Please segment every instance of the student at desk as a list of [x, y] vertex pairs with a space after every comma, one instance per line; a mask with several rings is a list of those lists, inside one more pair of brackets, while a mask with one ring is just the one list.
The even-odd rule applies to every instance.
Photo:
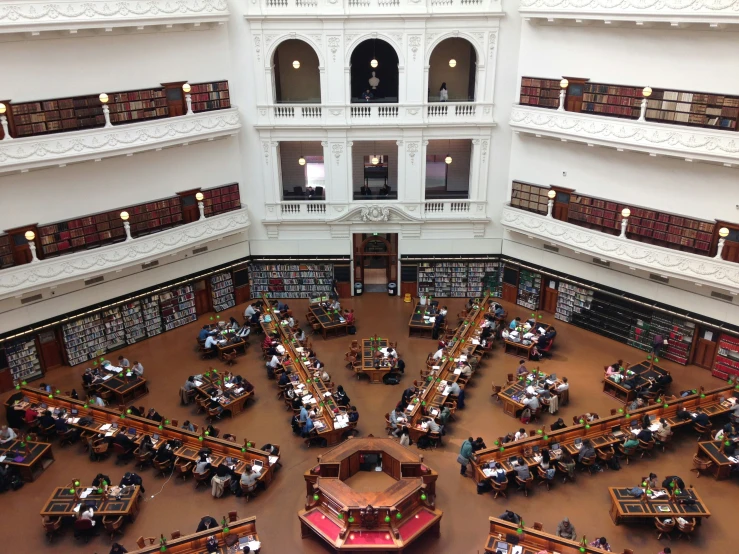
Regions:
[[129, 552], [122, 545], [116, 542], [112, 544], [111, 549], [108, 554], [126, 554]]
[[578, 462], [582, 462], [583, 459], [588, 458], [594, 458], [596, 455], [595, 450], [592, 443], [589, 439], [585, 439], [582, 444], [582, 445], [578, 454]]
[[204, 325], [200, 331], [197, 337], [199, 341], [204, 341], [207, 339], [211, 332], [210, 326], [208, 325]]
[[[525, 481], [531, 478], [531, 474], [529, 468], [523, 458], [519, 457], [518, 462], [514, 467], [515, 472], [517, 478], [521, 481]], [[523, 490], [525, 484], [519, 485], [519, 490]]]
[[607, 378], [614, 375], [621, 373], [623, 364], [623, 360], [618, 359], [617, 362], [607, 367], [605, 373], [605, 377]]
[[132, 370], [134, 374], [140, 377], [143, 377], [144, 372], [144, 368], [142, 364], [138, 361], [134, 361], [134, 365], [132, 366]]
[[407, 423], [406, 419], [403, 415], [403, 410], [399, 407], [395, 407], [389, 414], [389, 421], [391, 429], [389, 432], [396, 438], [401, 430], [401, 425]]
[[568, 377], [563, 377], [562, 381], [561, 382], [557, 384], [555, 383], [552, 387], [552, 392], [560, 393], [569, 389]]
[[444, 350], [443, 346], [437, 350], [433, 356], [433, 360], [437, 361], [441, 359], [442, 358], [444, 354]]
[[590, 546], [596, 548], [607, 551], [612, 552], [611, 547], [607, 541], [606, 537], [600, 537], [589, 543]]
[[514, 437], [514, 441], [522, 440], [523, 439], [528, 438], [528, 434], [526, 432], [524, 428], [520, 428], [518, 432], [515, 433]]
[[528, 374], [528, 370], [525, 365], [526, 361], [524, 359], [520, 359], [519, 365], [516, 371], [516, 375], [519, 376], [523, 376], [527, 374]]
[[415, 394], [416, 394], [417, 390], [415, 386], [407, 387], [403, 392], [401, 402], [401, 411], [410, 403]]
[[206, 473], [211, 469], [212, 469], [212, 465], [207, 461], [207, 456], [205, 453], [201, 453], [199, 459], [196, 463], [193, 472], [202, 475]]
[[127, 369], [131, 367], [131, 365], [128, 359], [123, 356], [118, 356], [118, 361], [119, 367], [124, 368], [122, 369]]
[[215, 348], [215, 347], [218, 343], [218, 341], [215, 334], [210, 334], [206, 339], [204, 344], [204, 348], [206, 349], [210, 349]]
[[83, 385], [87, 387], [91, 386], [93, 382], [94, 378], [94, 376], [91, 368], [86, 368], [84, 373], [82, 377]]
[[517, 524], [521, 521], [521, 516], [507, 509], [503, 514], [499, 516], [499, 519], [512, 523]]
[[521, 318], [519, 317], [515, 317], [510, 323], [508, 327], [510, 330], [514, 330], [518, 327], [521, 326]]
[[164, 418], [153, 408], [151, 408], [148, 412], [146, 416], [146, 419], [157, 422], [161, 422]]
[[8, 425], [3, 425], [0, 429], [0, 443], [3, 444], [10, 442], [16, 438], [16, 434], [13, 429], [7, 426]]
[[[714, 436], [714, 440], [723, 440], [725, 436], [728, 438], [732, 432], [732, 427], [731, 423], [726, 423], [724, 427], [720, 429], [716, 432]], [[1, 437], [1, 432], [0, 435]]]
[[301, 433], [302, 438], [306, 438], [310, 435], [314, 428], [314, 424], [312, 418], [308, 417], [303, 427]]
[[526, 407], [530, 409], [532, 413], [540, 408], [540, 404], [538, 398], [531, 394], [527, 392], [524, 398], [521, 403]]
[[500, 463], [494, 461], [492, 469], [492, 479], [498, 483], [502, 483], [507, 481], [507, 475], [506, 471], [502, 467]]
[[306, 338], [305, 332], [304, 332], [302, 328], [299, 328], [294, 334], [295, 339], [300, 343], [304, 342]]
[[710, 421], [709, 417], [706, 413], [702, 412], [698, 412], [695, 416], [691, 416], [693, 423], [703, 426], [710, 426]]
[[84, 509], [80, 509], [78, 520], [90, 520], [92, 525], [95, 526], [96, 522], [94, 519], [94, 511], [92, 505], [86, 503]]
[[157, 449], [157, 451], [154, 460], [159, 463], [163, 464], [169, 461], [174, 461], [175, 456], [174, 453], [166, 442]]
[[562, 418], [558, 418], [556, 422], [552, 424], [551, 424], [550, 428], [552, 431], [566, 428], [567, 426], [564, 422]]
[[269, 379], [274, 379], [275, 371], [282, 367], [281, 359], [280, 359], [275, 352], [269, 362], [266, 363], [267, 371], [267, 375]]
[[576, 540], [577, 536], [576, 531], [574, 527], [570, 522], [569, 518], [565, 517], [558, 525], [556, 532], [556, 535], [563, 538], [572, 540]]
[[337, 405], [341, 407], [347, 407], [350, 402], [348, 395], [344, 392], [343, 386], [339, 385], [336, 391], [333, 396], [336, 401]]

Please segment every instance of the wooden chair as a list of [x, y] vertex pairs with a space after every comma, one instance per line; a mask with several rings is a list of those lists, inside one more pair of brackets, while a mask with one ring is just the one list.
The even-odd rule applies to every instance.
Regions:
[[524, 494], [527, 497], [534, 479], [532, 474], [528, 479], [520, 479], [516, 474], [515, 479], [517, 484], [519, 488]]
[[196, 485], [195, 488], [197, 489], [202, 484], [208, 485], [212, 476], [212, 470], [208, 470], [203, 473], [198, 473], [194, 471], [192, 473], [194, 477]]
[[135, 465], [138, 469], [142, 469], [151, 463], [151, 459], [153, 455], [153, 451], [150, 451], [145, 454], [140, 454], [140, 448], [135, 448], [134, 455], [136, 459], [136, 463]]
[[629, 465], [629, 461], [631, 456], [635, 453], [636, 449], [635, 447], [630, 447], [628, 448], [624, 447], [623, 443], [619, 443], [617, 447], [619, 451], [626, 461], [626, 464]]
[[706, 436], [710, 437], [712, 430], [710, 426], [711, 425], [703, 426], [694, 422], [693, 424], [693, 428], [697, 433], [697, 440], [700, 441]]
[[696, 453], [693, 458], [693, 468], [689, 471], [696, 472], [698, 478], [705, 472], [710, 470], [714, 464], [712, 460], [702, 457]]
[[181, 537], [181, 532], [178, 530], [176, 530], [171, 533], [171, 538], [172, 540], [177, 539]]
[[661, 539], [663, 535], [666, 535], [668, 539], [671, 539], [671, 533], [674, 529], [676, 525], [676, 522], [674, 518], [671, 518], [671, 522], [667, 523], [663, 522], [659, 517], [654, 519], [655, 526], [658, 532], [657, 541]]
[[345, 356], [344, 361], [347, 362], [346, 365], [347, 368], [352, 368], [357, 360], [357, 356], [354, 352], [350, 350], [345, 353]]
[[238, 515], [237, 511], [229, 511], [228, 514], [228, 522], [234, 522], [238, 520]]
[[167, 460], [163, 462], [157, 461], [156, 459], [152, 459], [152, 464], [155, 470], [157, 476], [165, 476], [166, 472], [172, 467], [172, 460]]
[[437, 448], [438, 446], [442, 446], [442, 437], [440, 432], [432, 432], [427, 435], [433, 448]]
[[534, 522], [533, 530], [542, 531], [543, 529], [543, 524], [540, 522]]
[[615, 452], [612, 446], [609, 446], [604, 448], [596, 449], [596, 455], [598, 459], [602, 462], [605, 467], [608, 467], [608, 464], [615, 454]]
[[565, 483], [568, 479], [573, 482], [575, 482], [574, 474], [573, 472], [573, 476], [571, 476], [562, 462], [557, 462], [557, 469], [563, 477], [563, 481], [561, 482]]
[[498, 498], [498, 495], [502, 495], [503, 497], [507, 498], [508, 479], [504, 480], [501, 484], [494, 480], [491, 480], [492, 490], [494, 493], [494, 498]]
[[177, 459], [175, 463], [175, 472], [177, 475], [177, 477], [181, 477], [184, 482], [190, 474], [192, 470], [194, 463], [190, 461]]
[[92, 447], [92, 452], [91, 457], [94, 461], [98, 461], [106, 457], [110, 454], [109, 449], [109, 443], [101, 439], [96, 442], [93, 438]]
[[508, 375], [507, 373], [507, 384], [510, 384], [515, 382], [515, 378], [513, 373], [509, 373]]
[[[60, 441], [60, 446], [70, 445], [77, 441], [77, 437], [76, 430], [70, 426], [65, 432], [57, 434]], [[16, 436], [21, 436], [17, 433], [16, 431]]]
[[684, 537], [691, 541], [691, 535], [694, 531], [696, 526], [696, 518], [684, 518], [686, 521], [685, 525], [680, 523], [682, 522], [677, 521], [678, 538], [682, 538]]
[[493, 381], [491, 384], [492, 388], [492, 392], [491, 396], [500, 403], [500, 399], [499, 395], [502, 389], [502, 387], [501, 386], [497, 386]]
[[385, 429], [388, 434], [394, 431], [394, 430], [390, 421], [389, 414], [389, 412], [388, 412], [384, 414], [385, 420]]
[[654, 439], [650, 440], [652, 441], [646, 442], [639, 439], [639, 444], [638, 449], [641, 453], [641, 457], [643, 458], [645, 454], [651, 456], [653, 450], [655, 445]]
[[588, 471], [592, 475], [592, 471], [594, 467], [596, 459], [596, 455], [591, 457], [586, 457], [581, 460], [580, 463], [582, 467], [581, 471]]
[[61, 533], [62, 525], [62, 518], [58, 517], [52, 518], [45, 515], [42, 519], [42, 525], [46, 534], [47, 540], [50, 544], [55, 536]]
[[238, 353], [236, 350], [231, 350], [233, 351], [223, 353], [222, 358], [222, 359], [228, 367], [229, 366], [235, 365], [237, 362], [236, 357], [237, 359]]
[[123, 526], [124, 520], [123, 515], [116, 518], [104, 516], [102, 520], [103, 525], [107, 534], [109, 534], [111, 543], [117, 534], [122, 534], [121, 527]]
[[257, 486], [256, 483], [250, 486], [240, 483], [240, 485], [243, 495], [246, 499], [247, 504], [251, 496], [256, 496], [256, 490]]
[[145, 538], [141, 536], [137, 539], [136, 543], [140, 550], [146, 547], [147, 543], [147, 540], [149, 545], [153, 544], [157, 539], [158, 538], [153, 537], [149, 537]]
[[89, 542], [90, 537], [94, 536], [96, 530], [93, 524], [93, 521], [89, 519], [78, 519], [74, 521], [74, 537], [77, 539], [83, 538], [86, 544]]
[[538, 485], [540, 486], [545, 485], [548, 491], [550, 490], [552, 481], [547, 478], [547, 472], [540, 466], [536, 466], [537, 474], [539, 481]]

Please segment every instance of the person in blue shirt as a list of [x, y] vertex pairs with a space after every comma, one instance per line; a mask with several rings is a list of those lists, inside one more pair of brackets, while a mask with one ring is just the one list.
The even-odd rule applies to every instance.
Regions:
[[359, 418], [359, 415], [356, 406], [351, 406], [348, 416], [349, 422], [357, 422]]
[[300, 436], [304, 437], [304, 438], [308, 436], [314, 428], [313, 420], [309, 417], [308, 416]]
[[509, 325], [509, 329], [514, 330], [519, 326], [521, 325], [521, 317], [517, 317], [511, 321]]
[[505, 310], [502, 306], [498, 305], [500, 306], [496, 307], [494, 314], [497, 317], [501, 317], [505, 314]]
[[309, 418], [308, 412], [305, 406], [303, 404], [300, 409], [300, 413], [299, 418], [300, 416], [300, 422], [301, 426], [304, 426], [306, 422]]
[[210, 332], [209, 326], [205, 325], [200, 331], [198, 335], [198, 340], [203, 341], [205, 341], [208, 336], [209, 336]]

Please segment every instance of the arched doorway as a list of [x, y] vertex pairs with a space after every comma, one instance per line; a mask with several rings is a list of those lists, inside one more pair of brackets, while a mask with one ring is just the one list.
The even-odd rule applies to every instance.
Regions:
[[297, 39], [289, 39], [279, 44], [273, 53], [272, 64], [273, 86], [275, 103], [321, 103], [321, 92], [319, 64], [319, 59], [314, 49], [305, 41]]
[[399, 87], [399, 58], [394, 48], [388, 43], [381, 39], [367, 39], [356, 46], [350, 58], [351, 98], [351, 103], [398, 103]]
[[447, 101], [463, 102], [475, 100], [475, 95], [477, 64], [477, 56], [474, 46], [467, 39], [454, 37], [446, 39], [437, 44], [430, 56], [429, 65], [428, 102], [434, 102], [444, 101], [440, 91], [442, 84], [446, 86]]
[[357, 233], [353, 235], [354, 251], [354, 277], [355, 283], [362, 283], [365, 292], [386, 292], [388, 283], [397, 283], [397, 255], [398, 233]]

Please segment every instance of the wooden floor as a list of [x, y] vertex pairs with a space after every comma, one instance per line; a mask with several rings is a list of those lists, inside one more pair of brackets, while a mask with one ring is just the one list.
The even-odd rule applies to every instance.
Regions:
[[[437, 489], [437, 507], [444, 511], [440, 538], [426, 537], [407, 550], [407, 554], [426, 552], [462, 554], [480, 552], [487, 535], [487, 517], [511, 509], [522, 515], [527, 523], [542, 522], [545, 530], [553, 531], [561, 518], [568, 516], [582, 537], [606, 536], [616, 553], [630, 547], [637, 554], [656, 554], [669, 542], [658, 543], [653, 527], [614, 526], [608, 514], [609, 505], [607, 487], [633, 485], [651, 471], [661, 477], [674, 473], [696, 487], [713, 515], [699, 528], [692, 541], [672, 541], [675, 554], [737, 551], [732, 537], [738, 485], [737, 480], [717, 482], [711, 478], [697, 478], [689, 471], [697, 440], [689, 431], [675, 438], [672, 454], [655, 453], [654, 460], [637, 460], [619, 472], [580, 476], [577, 485], [557, 483], [550, 492], [538, 487], [529, 498], [513, 493], [508, 500], [477, 494], [472, 479], [460, 476], [456, 458], [462, 441], [469, 436], [481, 436], [491, 444], [497, 436], [519, 428], [518, 422], [503, 414], [501, 406], [490, 399], [490, 381], [500, 382], [517, 367], [517, 358], [504, 354], [499, 347], [481, 368], [467, 390], [466, 409], [460, 412], [456, 423], [449, 427], [443, 448], [423, 453], [428, 464], [440, 473]], [[320, 449], [308, 449], [290, 431], [288, 414], [277, 399], [275, 382], [268, 380], [256, 339], [250, 353], [233, 368], [256, 384], [256, 401], [245, 413], [219, 423], [222, 430], [261, 445], [270, 441], [281, 445], [284, 465], [270, 488], [248, 503], [231, 496], [215, 500], [203, 486], [195, 492], [193, 483], [155, 478], [151, 469], [141, 472], [147, 492], [138, 520], [127, 527], [121, 544], [133, 551], [137, 536], [168, 536], [174, 530], [193, 533], [201, 516], [210, 515], [219, 520], [231, 509], [243, 516], [255, 515], [264, 553], [324, 553], [329, 551], [313, 539], [301, 540], [297, 512], [305, 504], [303, 472], [313, 464]], [[369, 294], [353, 299], [343, 299], [342, 306], [355, 308], [359, 338], [377, 334], [399, 341], [399, 349], [406, 362], [406, 373], [400, 386], [371, 385], [365, 380], [356, 381], [342, 360], [350, 338], [314, 339], [314, 348], [338, 385], [342, 384], [360, 413], [359, 432], [384, 436], [383, 414], [395, 406], [403, 391], [418, 375], [418, 369], [436, 344], [429, 339], [408, 338], [407, 324], [412, 306], [386, 294]], [[3, 552], [42, 552], [46, 547], [38, 510], [55, 487], [67, 484], [74, 477], [88, 484], [99, 471], [107, 474], [116, 482], [134, 465], [116, 466], [114, 461], [91, 463], [76, 445], [62, 449], [54, 445], [56, 462], [35, 482], [1, 496], [0, 517], [5, 528], [14, 530], [4, 534]], [[571, 403], [559, 413], [569, 423], [573, 416], [588, 411], [606, 412], [621, 405], [601, 392], [602, 367], [620, 358], [634, 363], [644, 358], [640, 351], [557, 321], [558, 334], [553, 359], [542, 362], [541, 369], [570, 378]], [[190, 325], [116, 352], [143, 363], [151, 393], [136, 403], [155, 408], [167, 418], [204, 420], [179, 403], [178, 390], [188, 375], [205, 371], [211, 365], [222, 367], [221, 362], [202, 362], [193, 351], [199, 324]], [[710, 387], [721, 384], [706, 370], [663, 362], [674, 373], [673, 391], [704, 385]], [[69, 531], [56, 542], [55, 551], [106, 554], [110, 540], [103, 535], [87, 544], [76, 543]], [[83, 366], [53, 370], [45, 380], [60, 389], [80, 388]], [[288, 301], [300, 320], [305, 323], [306, 301]], [[463, 299], [447, 300], [450, 315], [458, 313]], [[219, 315], [223, 318], [243, 313], [243, 305]], [[529, 315], [522, 307], [507, 306], [512, 315]], [[200, 325], [216, 318], [215, 313], [200, 317]], [[544, 424], [555, 420], [546, 415]]]

